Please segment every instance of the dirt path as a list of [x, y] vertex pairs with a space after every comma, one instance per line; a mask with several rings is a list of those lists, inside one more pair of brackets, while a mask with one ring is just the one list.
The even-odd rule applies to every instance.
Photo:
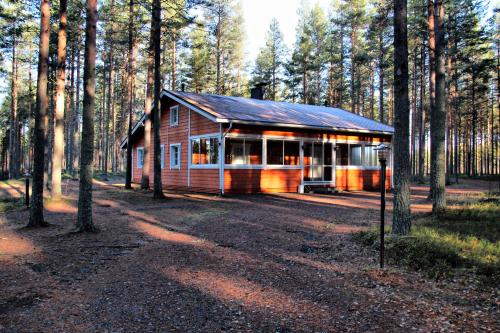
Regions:
[[[102, 232], [94, 235], [70, 234], [76, 215], [76, 183], [65, 181], [65, 202], [47, 204], [46, 219], [52, 226], [39, 230], [22, 229], [29, 214], [25, 211], [0, 214], [0, 332], [248, 332], [423, 331], [494, 331], [500, 329], [498, 318], [498, 290], [482, 291], [456, 283], [431, 281], [417, 274], [393, 268], [382, 272], [376, 269], [376, 254], [352, 241], [350, 233], [378, 222], [378, 194], [365, 192], [330, 195], [306, 195], [292, 194], [219, 197], [204, 195], [171, 194], [167, 201], [153, 201], [149, 193], [127, 192], [109, 184], [96, 184], [94, 218]], [[429, 210], [424, 188], [414, 188], [413, 204], [416, 211]], [[476, 193], [486, 188], [480, 183], [450, 187], [450, 194]]]

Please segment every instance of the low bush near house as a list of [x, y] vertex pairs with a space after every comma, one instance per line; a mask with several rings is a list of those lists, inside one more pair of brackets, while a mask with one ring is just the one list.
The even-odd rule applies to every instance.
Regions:
[[[386, 257], [389, 264], [403, 265], [425, 273], [435, 278], [463, 273], [471, 273], [483, 278], [483, 280], [493, 282], [500, 278], [500, 210], [497, 196], [469, 199], [458, 206], [454, 206], [439, 216], [424, 215], [416, 218], [410, 236], [398, 236], [387, 234], [386, 239]], [[379, 231], [374, 229], [357, 233], [354, 237], [365, 245], [379, 249]]]

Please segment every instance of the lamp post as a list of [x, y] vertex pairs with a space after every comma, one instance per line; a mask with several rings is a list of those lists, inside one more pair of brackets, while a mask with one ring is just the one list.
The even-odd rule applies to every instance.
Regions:
[[381, 168], [380, 187], [381, 195], [380, 223], [380, 268], [384, 268], [384, 251], [385, 247], [384, 240], [385, 218], [385, 214], [386, 198], [385, 200], [386, 192], [385, 186], [386, 178], [386, 167], [387, 159], [389, 152], [390, 148], [386, 145], [382, 143], [374, 149], [377, 151], [380, 164]]
[[32, 175], [28, 172], [26, 172], [25, 175], [25, 204], [27, 208], [29, 208], [30, 202], [30, 192], [29, 194], [30, 186], [30, 182], [29, 177]]

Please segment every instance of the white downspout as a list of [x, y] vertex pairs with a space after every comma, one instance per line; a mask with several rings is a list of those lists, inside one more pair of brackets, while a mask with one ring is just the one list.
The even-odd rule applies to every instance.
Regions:
[[191, 129], [190, 108], [188, 108], [188, 145], [187, 149], [188, 157], [188, 167], [187, 174], [188, 172], [187, 179], [187, 183], [188, 191], [190, 191], [190, 183], [191, 163]]
[[228, 128], [225, 132], [222, 132], [222, 124], [220, 124], [220, 128], [219, 153], [219, 161], [220, 165], [219, 168], [220, 190], [221, 195], [224, 195], [224, 167], [225, 145], [225, 138], [226, 136], [232, 128], [234, 123], [230, 122], [230, 124]]

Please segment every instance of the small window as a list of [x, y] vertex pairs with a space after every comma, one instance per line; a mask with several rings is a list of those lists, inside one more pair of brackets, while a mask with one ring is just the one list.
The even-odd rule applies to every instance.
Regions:
[[356, 166], [360, 166], [362, 165], [361, 154], [362, 146], [359, 144], [351, 144], [350, 147], [350, 165]]
[[364, 149], [364, 165], [367, 166], [378, 166], [379, 164], [378, 158], [377, 155], [377, 150], [374, 149], [378, 146], [370, 145], [366, 145]]
[[180, 167], [180, 144], [171, 144], [170, 147], [170, 169], [179, 169]]
[[164, 169], [165, 165], [164, 150], [164, 145], [161, 145], [160, 148], [161, 148], [160, 151], [161, 165], [161, 169]]
[[258, 139], [239, 139], [227, 138], [225, 142], [225, 164], [231, 164], [250, 165], [248, 164], [257, 165], [262, 164], [262, 140]]
[[336, 165], [341, 166], [346, 166], [349, 164], [348, 153], [348, 144], [336, 144]]
[[217, 138], [201, 138], [197, 139], [191, 139], [191, 164], [196, 165], [218, 164], [218, 153], [219, 143]]
[[137, 168], [143, 168], [144, 156], [144, 151], [143, 147], [138, 147], [137, 150]]
[[170, 126], [178, 126], [178, 114], [179, 106], [177, 105], [170, 108]]

